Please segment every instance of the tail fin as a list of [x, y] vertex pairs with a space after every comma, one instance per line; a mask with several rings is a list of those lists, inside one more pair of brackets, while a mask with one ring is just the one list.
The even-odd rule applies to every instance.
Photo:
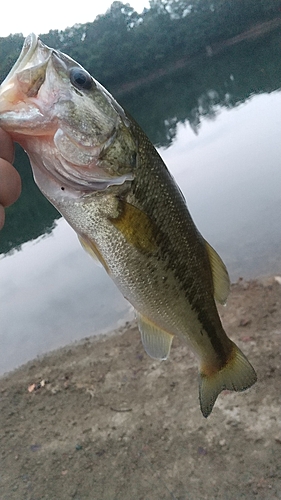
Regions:
[[201, 410], [204, 417], [208, 417], [212, 410], [218, 395], [223, 390], [243, 391], [252, 386], [256, 382], [257, 377], [254, 369], [247, 359], [237, 346], [233, 343], [232, 357], [223, 368], [211, 375], [206, 375], [201, 372], [200, 376], [199, 395]]

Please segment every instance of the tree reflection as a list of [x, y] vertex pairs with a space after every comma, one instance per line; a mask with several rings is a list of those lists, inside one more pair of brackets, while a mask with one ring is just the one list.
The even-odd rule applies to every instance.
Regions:
[[[177, 31], [170, 31], [169, 46], [165, 48], [159, 32], [156, 38], [148, 38], [155, 28], [155, 16], [160, 16], [165, 35], [174, 22], [183, 23], [188, 16], [182, 12], [183, 2], [157, 0], [151, 3], [151, 9], [140, 16], [129, 6], [116, 1], [106, 15], [98, 17], [95, 22], [69, 28], [64, 32], [52, 31], [42, 37], [47, 44], [66, 52], [84, 65], [97, 79], [101, 79], [108, 89], [139, 123], [156, 146], [169, 147], [175, 138], [178, 124], [188, 122], [195, 133], [199, 133], [202, 118], [215, 119], [220, 108], [232, 108], [244, 102], [256, 94], [272, 92], [280, 88], [280, 67], [281, 55], [278, 30], [273, 31], [253, 40], [229, 43], [223, 43], [222, 36], [216, 35], [212, 46], [202, 42], [198, 26], [193, 26], [193, 37], [190, 41], [190, 52], [182, 58], [181, 40]], [[17, 148], [15, 165], [23, 178], [23, 192], [17, 203], [7, 209], [6, 225], [1, 232], [0, 253], [5, 253], [29, 240], [51, 231], [59, 214], [47, 201], [35, 186], [27, 157], [21, 149]], [[16, 58], [24, 37], [20, 35], [12, 35], [0, 41], [2, 61], [0, 78], [5, 76]], [[193, 4], [198, 13], [202, 9], [200, 26], [208, 13], [210, 19], [210, 4], [206, 12], [206, 2], [197, 1]], [[194, 48], [194, 37], [203, 48], [196, 52]], [[149, 50], [153, 52], [153, 61], [146, 57]], [[238, 30], [233, 24], [231, 33], [223, 31], [225, 36]], [[112, 49], [114, 45], [114, 65], [112, 65]], [[109, 43], [114, 35], [115, 41], [113, 45]], [[270, 12], [271, 2], [267, 4]], [[106, 39], [109, 32], [112, 36]]]

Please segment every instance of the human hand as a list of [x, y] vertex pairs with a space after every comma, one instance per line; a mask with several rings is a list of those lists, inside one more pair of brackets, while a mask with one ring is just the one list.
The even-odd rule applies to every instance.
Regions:
[[17, 170], [13, 167], [12, 163], [14, 159], [14, 146], [11, 137], [4, 131], [0, 128], [0, 230], [3, 226], [5, 221], [5, 212], [4, 208], [14, 203], [20, 195], [21, 191], [21, 180]]

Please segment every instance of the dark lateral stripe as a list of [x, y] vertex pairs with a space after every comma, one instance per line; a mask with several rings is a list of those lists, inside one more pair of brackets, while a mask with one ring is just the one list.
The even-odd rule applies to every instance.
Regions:
[[230, 353], [226, 352], [225, 346], [219, 337], [218, 338], [217, 329], [209, 319], [204, 311], [198, 311], [198, 318], [203, 327], [207, 334], [213, 348], [217, 355], [220, 362], [220, 369], [227, 364], [229, 358], [229, 354]]

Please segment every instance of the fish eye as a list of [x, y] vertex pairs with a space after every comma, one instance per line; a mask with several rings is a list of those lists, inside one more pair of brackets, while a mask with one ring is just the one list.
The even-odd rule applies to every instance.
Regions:
[[90, 90], [92, 86], [92, 82], [93, 82], [92, 78], [86, 71], [81, 68], [80, 68], [75, 67], [70, 69], [70, 80], [73, 85], [74, 86], [79, 89], [88, 90]]

